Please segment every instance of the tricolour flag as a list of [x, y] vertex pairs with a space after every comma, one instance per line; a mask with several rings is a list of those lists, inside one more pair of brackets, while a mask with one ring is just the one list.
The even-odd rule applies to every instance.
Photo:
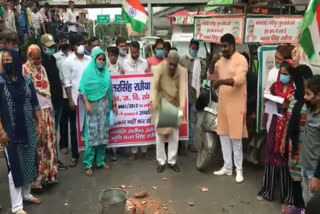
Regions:
[[139, 0], [123, 0], [122, 5], [122, 15], [123, 19], [127, 19], [131, 24], [132, 27], [135, 32], [142, 33], [144, 30], [146, 26], [148, 18], [148, 14], [145, 9], [143, 5], [141, 4]]
[[318, 53], [319, 46], [320, 42], [320, 9], [319, 0], [311, 0], [310, 2], [307, 10], [302, 24], [301, 27], [300, 43], [309, 60], [313, 59]]

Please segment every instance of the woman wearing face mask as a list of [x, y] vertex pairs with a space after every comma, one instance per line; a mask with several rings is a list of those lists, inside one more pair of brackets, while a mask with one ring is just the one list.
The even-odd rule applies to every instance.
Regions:
[[43, 130], [45, 133], [45, 137], [39, 138], [38, 141], [39, 172], [38, 178], [33, 182], [32, 186], [33, 190], [38, 192], [42, 192], [45, 185], [50, 184], [57, 183], [58, 166], [56, 146], [56, 135], [54, 118], [52, 113], [53, 107], [51, 99], [50, 86], [49, 82], [45, 68], [41, 64], [41, 51], [39, 46], [35, 45], [30, 45], [27, 51], [27, 56], [28, 60], [23, 66], [23, 74], [29, 77], [33, 82], [41, 109], [41, 119], [44, 125]]
[[294, 92], [295, 92], [293, 79], [290, 75], [291, 71], [293, 68], [293, 60], [284, 60], [281, 64], [279, 74], [276, 82], [271, 86], [270, 90], [272, 95], [284, 98], [284, 103], [278, 106], [278, 115], [273, 115], [272, 120], [267, 138], [267, 150], [265, 164], [265, 172], [263, 180], [263, 185], [260, 191], [259, 191], [257, 199], [260, 200], [274, 200], [275, 183], [279, 183], [280, 187], [280, 200], [282, 203], [291, 204], [293, 203], [292, 186], [292, 181], [288, 167], [288, 156], [281, 153], [280, 148], [284, 133], [284, 129], [287, 121], [285, 115], [289, 106], [290, 101], [294, 98]]
[[93, 58], [86, 70], [85, 70], [81, 79], [79, 90], [83, 97], [86, 107], [85, 124], [84, 128], [86, 149], [83, 163], [85, 163], [86, 175], [90, 176], [94, 175], [92, 169], [95, 156], [96, 156], [96, 166], [100, 168], [109, 169], [109, 165], [106, 164], [105, 160], [106, 146], [109, 142], [110, 114], [112, 110], [117, 114], [117, 107], [115, 102], [113, 96], [110, 72], [106, 67], [106, 57], [104, 51], [98, 48], [93, 54]]
[[154, 46], [154, 54], [156, 54], [152, 57], [147, 59], [148, 63], [148, 68], [151, 70], [153, 66], [155, 66], [161, 63], [165, 58], [164, 45], [164, 41], [161, 39], [157, 39]]
[[41, 204], [40, 199], [34, 197], [30, 192], [31, 188], [31, 183], [38, 177], [37, 152], [37, 133], [40, 138], [41, 120], [40, 109], [33, 84], [31, 80], [22, 76], [22, 64], [17, 51], [10, 49], [5, 49], [3, 53], [2, 60], [4, 73], [0, 74], [0, 144], [5, 148], [5, 152], [8, 169], [9, 186], [12, 208], [12, 213], [19, 214], [27, 214], [23, 209], [23, 201], [28, 201], [34, 204]]

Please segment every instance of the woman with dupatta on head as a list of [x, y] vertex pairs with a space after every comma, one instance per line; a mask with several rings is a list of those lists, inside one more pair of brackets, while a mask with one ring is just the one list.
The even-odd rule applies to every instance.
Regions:
[[22, 76], [22, 63], [20, 58], [18, 52], [12, 49], [4, 49], [2, 57], [2, 64], [3, 72], [0, 76], [0, 143], [5, 149], [5, 153], [8, 169], [9, 186], [12, 208], [12, 213], [19, 214], [26, 214], [23, 208], [23, 201], [27, 201], [36, 204], [41, 204], [40, 199], [34, 197], [31, 193], [31, 183], [38, 177], [37, 150], [37, 137], [42, 137], [41, 129], [42, 123], [40, 113], [40, 107], [37, 99], [36, 92], [31, 79]]
[[50, 86], [49, 82], [45, 68], [41, 64], [41, 51], [38, 45], [32, 45], [28, 47], [27, 56], [28, 60], [23, 66], [23, 74], [31, 79], [34, 85], [36, 92], [37, 97], [41, 108], [41, 119], [44, 126], [42, 127], [45, 134], [44, 136], [38, 139], [39, 174], [38, 177], [33, 183], [32, 186], [33, 191], [38, 192], [44, 192], [43, 188], [50, 184], [57, 183], [58, 167], [57, 155], [56, 142], [56, 138], [55, 123], [53, 113], [53, 107], [51, 99]]
[[274, 200], [275, 183], [279, 183], [280, 189], [280, 199], [281, 203], [288, 204], [293, 204], [292, 185], [292, 181], [289, 170], [288, 165], [288, 156], [281, 153], [280, 148], [285, 129], [286, 124], [287, 120], [285, 116], [289, 106], [290, 101], [295, 98], [294, 97], [295, 90], [294, 86], [294, 82], [292, 76], [290, 75], [293, 68], [293, 60], [284, 60], [280, 66], [280, 70], [278, 76], [277, 81], [271, 86], [270, 91], [272, 95], [280, 97], [284, 99], [284, 103], [282, 105], [278, 104], [278, 115], [273, 115], [271, 123], [267, 137], [267, 147], [265, 165], [265, 173], [263, 179], [263, 184], [261, 190], [259, 191], [257, 199], [260, 200]]
[[109, 165], [106, 164], [105, 159], [106, 147], [109, 143], [110, 115], [111, 111], [117, 112], [117, 108], [113, 98], [113, 94], [110, 71], [106, 67], [106, 57], [104, 51], [100, 49], [94, 50], [92, 61], [84, 72], [81, 80], [79, 90], [85, 102], [86, 109], [84, 129], [86, 149], [83, 163], [85, 163], [86, 175], [90, 176], [94, 175], [92, 169], [95, 156], [96, 156], [96, 164], [99, 169], [101, 167], [109, 170]]

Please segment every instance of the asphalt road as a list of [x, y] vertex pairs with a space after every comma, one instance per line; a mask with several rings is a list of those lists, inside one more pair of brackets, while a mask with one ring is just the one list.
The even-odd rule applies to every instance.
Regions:
[[[76, 168], [59, 172], [59, 184], [54, 185], [44, 193], [37, 195], [44, 202], [38, 206], [26, 204], [24, 209], [31, 214], [96, 214], [101, 213], [102, 208], [98, 198], [100, 191], [125, 184], [131, 198], [136, 192], [146, 190], [149, 194], [148, 198], [142, 200], [147, 201], [146, 208], [146, 214], [155, 214], [156, 207], [160, 209], [158, 214], [168, 214], [170, 213], [187, 214], [274, 214], [281, 213], [281, 205], [277, 202], [260, 202], [256, 200], [256, 195], [262, 182], [263, 168], [255, 168], [249, 165], [245, 165], [245, 182], [241, 184], [236, 184], [234, 176], [229, 176], [217, 177], [212, 175], [212, 168], [206, 173], [199, 172], [196, 168], [196, 154], [189, 153], [185, 156], [179, 156], [178, 161], [181, 168], [181, 172], [177, 173], [168, 168], [161, 174], [156, 173], [156, 168], [157, 164], [155, 160], [140, 160], [130, 161], [124, 156], [120, 156], [118, 161], [112, 164], [112, 169], [108, 170], [104, 170], [100, 169], [94, 170], [94, 177], [87, 177], [84, 173], [84, 167], [80, 162]], [[0, 163], [0, 204], [4, 207], [0, 213], [10, 213], [10, 201], [8, 185], [7, 172], [5, 161], [2, 157]], [[208, 188], [208, 192], [201, 192], [202, 187]], [[197, 139], [199, 139], [199, 128], [197, 131]], [[69, 157], [62, 157], [67, 162]], [[195, 203], [190, 207], [189, 202]], [[149, 151], [154, 154], [155, 150]], [[164, 205], [168, 210], [163, 209]], [[110, 212], [106, 212], [102, 214], [107, 214]]]

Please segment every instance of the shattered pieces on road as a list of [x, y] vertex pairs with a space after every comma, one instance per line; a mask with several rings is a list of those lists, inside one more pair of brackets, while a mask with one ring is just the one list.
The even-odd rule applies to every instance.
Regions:
[[201, 191], [204, 192], [208, 192], [208, 188], [206, 187], [201, 187]]
[[139, 192], [135, 193], [135, 197], [138, 198], [144, 198], [148, 196], [148, 192], [144, 191]]
[[125, 189], [127, 186], [123, 184], [119, 186], [120, 188]]
[[191, 201], [188, 202], [189, 206], [195, 206], [195, 203]]

